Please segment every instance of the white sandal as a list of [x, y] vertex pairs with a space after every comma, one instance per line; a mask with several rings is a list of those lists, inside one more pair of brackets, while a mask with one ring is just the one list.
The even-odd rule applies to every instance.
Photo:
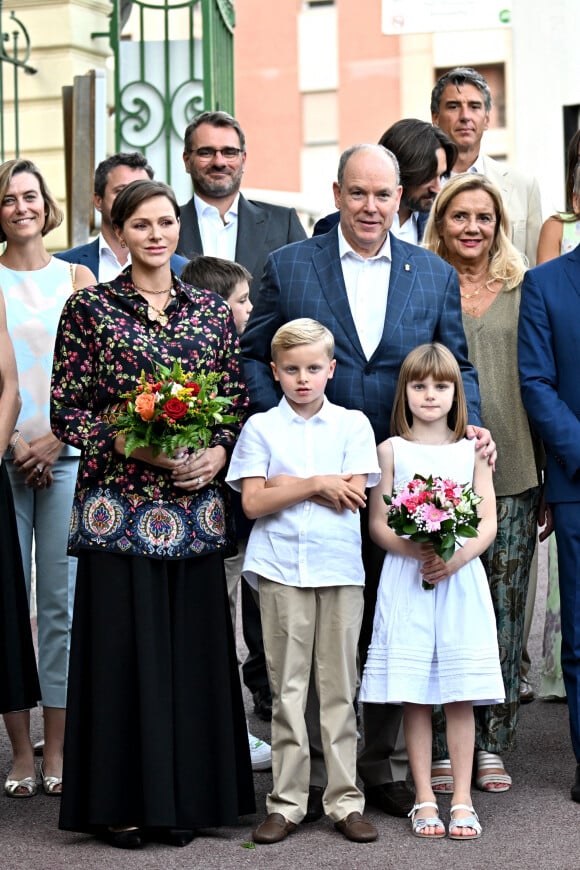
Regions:
[[432, 775], [431, 780], [432, 789], [437, 794], [449, 794], [453, 792], [454, 784], [453, 777], [451, 773], [451, 762], [448, 758], [437, 761], [433, 761], [431, 766], [432, 770], [449, 770], [449, 774]]
[[[429, 802], [416, 803], [408, 814], [411, 819], [412, 825], [412, 832], [415, 836], [426, 839], [433, 839], [445, 837], [445, 827], [442, 821], [438, 816], [438, 807], [436, 803], [427, 801]], [[426, 818], [415, 818], [417, 811], [426, 807], [434, 807], [436, 815], [434, 817]], [[437, 827], [442, 829], [442, 833], [428, 834], [424, 833], [424, 829], [428, 827]]]
[[[498, 793], [508, 791], [512, 785], [512, 778], [505, 771], [505, 767], [502, 759], [499, 755], [479, 750], [476, 753], [476, 779], [475, 781], [477, 788], [487, 793]], [[503, 768], [504, 774], [493, 773], [487, 774], [483, 771], [489, 770], [495, 768]], [[491, 784], [495, 784], [499, 787], [490, 788]]]
[[[451, 815], [458, 810], [465, 810], [471, 814], [463, 818], [457, 819], [451, 818], [449, 824], [449, 838], [455, 840], [473, 840], [479, 838], [482, 833], [482, 828], [477, 815], [473, 807], [465, 804], [457, 804], [452, 806], [450, 811]], [[468, 828], [472, 828], [476, 833], [472, 835], [466, 835], [453, 833], [458, 829]]]

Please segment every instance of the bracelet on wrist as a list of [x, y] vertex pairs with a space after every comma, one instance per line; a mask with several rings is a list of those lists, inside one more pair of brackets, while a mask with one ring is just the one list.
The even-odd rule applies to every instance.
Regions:
[[8, 447], [9, 450], [12, 454], [20, 438], [19, 430], [15, 430], [9, 440]]

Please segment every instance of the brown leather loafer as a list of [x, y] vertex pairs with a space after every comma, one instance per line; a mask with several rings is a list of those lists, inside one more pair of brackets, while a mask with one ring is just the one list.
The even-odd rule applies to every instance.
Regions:
[[296, 829], [297, 825], [286, 819], [281, 813], [271, 813], [267, 817], [253, 832], [253, 839], [255, 843], [270, 844], [282, 841], [292, 832]]
[[358, 812], [352, 812], [344, 819], [334, 823], [335, 829], [342, 833], [348, 840], [359, 843], [372, 842], [376, 840], [378, 836], [378, 830]]

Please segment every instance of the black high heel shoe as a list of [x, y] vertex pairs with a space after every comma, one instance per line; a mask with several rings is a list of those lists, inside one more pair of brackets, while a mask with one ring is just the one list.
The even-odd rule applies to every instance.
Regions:
[[157, 842], [178, 847], [183, 847], [191, 843], [196, 836], [196, 831], [192, 829], [171, 828], [161, 827], [160, 828], [150, 829], [149, 836]]
[[137, 849], [142, 848], [145, 844], [145, 839], [143, 830], [139, 828], [133, 828], [117, 830], [113, 830], [110, 828], [106, 828], [103, 833], [103, 839], [110, 845], [117, 848], [130, 849]]

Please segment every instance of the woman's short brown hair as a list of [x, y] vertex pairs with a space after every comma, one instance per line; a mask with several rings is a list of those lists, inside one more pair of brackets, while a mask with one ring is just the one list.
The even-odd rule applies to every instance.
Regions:
[[122, 229], [126, 220], [130, 218], [141, 204], [155, 197], [162, 196], [169, 200], [176, 216], [179, 221], [180, 209], [172, 188], [162, 182], [146, 179], [141, 179], [130, 183], [119, 192], [113, 203], [111, 211], [111, 220], [114, 228]]
[[[42, 231], [42, 237], [62, 223], [65, 215], [50, 192], [40, 171], [32, 161], [25, 159], [11, 159], [0, 165], [0, 203], [2, 203], [7, 194], [8, 188], [14, 176], [23, 173], [29, 173], [35, 176], [38, 181], [40, 190], [45, 206], [45, 222]], [[0, 242], [6, 242], [6, 237], [0, 225]]]

